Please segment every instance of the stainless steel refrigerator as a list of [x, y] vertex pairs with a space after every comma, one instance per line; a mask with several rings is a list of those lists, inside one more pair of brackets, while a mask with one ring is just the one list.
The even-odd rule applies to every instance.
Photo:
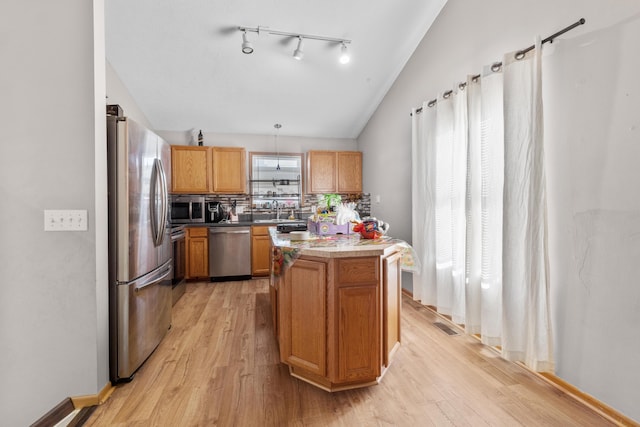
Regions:
[[129, 118], [107, 116], [107, 138], [109, 201], [109, 284], [110, 376], [113, 383], [131, 380], [135, 372], [152, 353], [170, 328], [172, 300], [172, 248], [168, 226], [169, 214], [168, 190], [170, 186], [170, 147], [162, 138]]

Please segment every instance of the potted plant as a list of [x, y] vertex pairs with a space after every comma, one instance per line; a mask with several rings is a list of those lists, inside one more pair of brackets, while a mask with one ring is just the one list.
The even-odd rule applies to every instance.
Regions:
[[322, 194], [321, 203], [322, 205], [326, 206], [327, 211], [330, 211], [335, 210], [336, 205], [337, 206], [341, 204], [342, 199], [341, 195], [333, 193]]

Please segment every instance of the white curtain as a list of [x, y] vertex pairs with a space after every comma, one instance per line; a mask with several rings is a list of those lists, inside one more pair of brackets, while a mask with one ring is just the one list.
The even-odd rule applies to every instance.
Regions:
[[505, 55], [504, 86], [504, 160], [503, 277], [503, 355], [510, 360], [524, 361], [526, 365], [541, 371], [553, 371], [550, 323], [547, 244], [545, 170], [544, 165], [541, 66], [541, 45], [538, 37], [535, 49], [529, 52], [523, 60], [516, 60], [513, 55]]
[[481, 157], [482, 195], [481, 218], [482, 235], [481, 310], [481, 335], [483, 343], [496, 346], [501, 344], [502, 328], [502, 241], [504, 149], [503, 92], [503, 78], [502, 69], [492, 70], [493, 66], [486, 66], [483, 71], [481, 94]]
[[414, 111], [412, 124], [413, 170], [413, 244], [423, 266], [422, 272], [414, 275], [414, 299], [435, 307], [440, 313], [451, 316], [452, 321], [465, 326], [467, 333], [480, 335], [484, 344], [501, 346], [504, 358], [523, 362], [534, 370], [553, 371], [548, 294], [548, 268], [546, 240], [546, 202], [543, 157], [540, 58], [541, 50], [539, 44], [521, 60], [514, 59], [514, 54], [506, 54], [502, 66], [486, 66], [480, 77], [468, 77], [466, 82], [440, 96], [434, 106], [424, 104], [420, 114]]

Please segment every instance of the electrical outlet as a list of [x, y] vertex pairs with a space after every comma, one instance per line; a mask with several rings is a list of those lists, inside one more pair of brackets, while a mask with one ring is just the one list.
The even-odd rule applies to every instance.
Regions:
[[44, 231], [87, 231], [88, 227], [87, 222], [87, 210], [44, 210]]

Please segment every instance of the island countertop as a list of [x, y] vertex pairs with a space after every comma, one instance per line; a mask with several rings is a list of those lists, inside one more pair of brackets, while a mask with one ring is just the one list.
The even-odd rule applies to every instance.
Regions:
[[321, 236], [311, 234], [309, 239], [305, 240], [295, 240], [291, 234], [285, 233], [276, 233], [274, 228], [270, 229], [273, 246], [291, 248], [298, 251], [300, 256], [309, 256], [329, 258], [355, 257], [370, 256], [380, 256], [395, 250], [395, 246], [399, 243], [389, 238], [373, 239], [362, 239], [358, 234], [344, 235], [333, 235]]

